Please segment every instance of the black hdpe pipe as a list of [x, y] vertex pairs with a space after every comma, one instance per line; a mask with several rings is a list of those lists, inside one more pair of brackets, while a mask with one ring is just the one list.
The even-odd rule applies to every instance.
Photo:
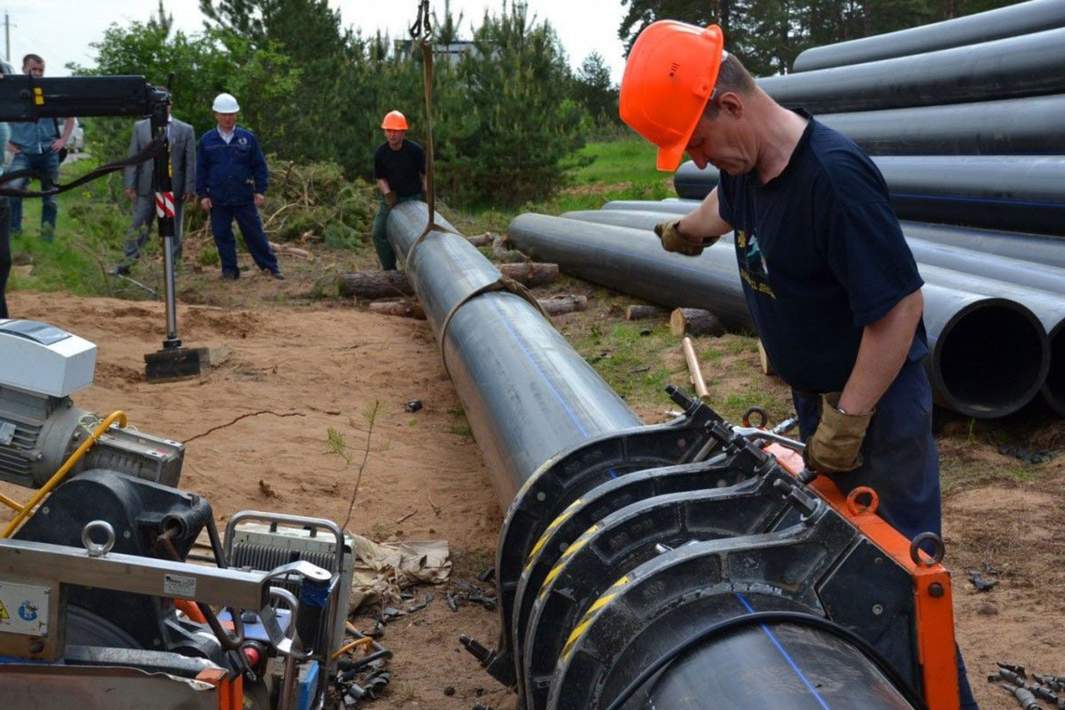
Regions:
[[711, 309], [729, 328], [752, 330], [753, 326], [747, 307], [731, 244], [718, 244], [706, 249], [700, 257], [692, 258], [663, 251], [657, 238], [645, 231], [606, 225], [597, 225], [546, 215], [527, 213], [517, 217], [508, 227], [508, 236], [518, 249], [535, 259], [557, 263], [563, 271], [584, 280], [611, 288], [665, 307], [687, 307]]
[[[588, 439], [641, 425], [639, 418], [532, 305], [510, 292], [492, 292], [476, 296], [460, 306], [450, 322], [441, 353], [462, 402], [472, 430], [493, 476], [500, 507], [506, 509], [523, 483], [548, 459]], [[463, 236], [433, 231], [417, 248], [405, 267], [436, 337], [449, 311], [475, 290], [498, 280], [500, 273]], [[426, 225], [427, 206], [422, 202], [407, 202], [392, 209], [388, 224], [389, 241], [403, 258]], [[439, 214], [437, 224], [453, 229]]]
[[814, 114], [937, 105], [1053, 94], [1065, 91], [1065, 75], [1059, 69], [1065, 62], [1065, 29], [1058, 28], [1032, 34], [921, 54], [904, 56], [861, 64], [758, 79], [758, 85], [780, 104], [790, 107], [802, 107]]
[[[618, 430], [639, 422], [635, 416], [532, 306], [514, 294], [482, 290], [499, 278], [494, 268], [460, 235], [443, 232], [452, 228], [437, 215], [441, 228], [418, 240], [427, 222], [424, 203], [404, 203], [393, 210], [388, 223], [389, 241], [407, 260], [407, 272], [435, 333], [442, 342], [442, 354], [486, 459], [495, 472], [500, 499], [505, 507], [512, 497], [507, 523], [522, 499], [531, 498], [534, 505], [548, 506], [553, 495], [580, 474], [575, 466], [594, 467], [601, 450], [590, 450], [592, 461], [556, 454], [567, 446], [579, 445], [592, 434], [618, 435]], [[703, 446], [691, 433], [708, 429], [709, 422], [698, 419], [705, 406], [687, 400], [685, 418], [698, 422], [686, 434], [677, 427], [640, 427], [638, 431], [670, 429], [674, 435], [657, 443], [671, 449]], [[878, 679], [869, 659], [856, 648], [847, 648], [840, 654], [829, 653], [836, 677]], [[900, 707], [899, 692], [890, 686], [870, 699], [870, 707]], [[808, 650], [801, 640], [779, 636], [773, 646], [786, 663], [788, 653]], [[813, 619], [827, 630], [821, 649], [840, 644], [832, 638], [846, 639], [846, 632], [827, 620]], [[735, 646], [736, 637], [723, 629], [719, 643]], [[510, 551], [518, 560], [526, 560], [531, 545]], [[629, 472], [623, 469], [602, 478], [603, 484]], [[725, 447], [742, 459], [748, 449]], [[756, 613], [748, 623], [763, 620]], [[499, 547], [505, 547], [506, 527]], [[665, 677], [676, 674], [668, 669]]]
[[984, 12], [893, 32], [808, 49], [798, 55], [793, 65], [793, 72], [803, 72], [917, 54], [954, 47], [976, 44], [1065, 26], [1065, 4], [1058, 0], [1032, 0]]
[[[980, 278], [1022, 286], [1029, 290], [1042, 291], [1065, 300], [1065, 267], [1002, 256], [992, 258], [976, 249], [929, 239], [939, 231], [938, 226], [911, 222], [900, 222], [903, 233], [917, 262], [971, 274]], [[562, 217], [587, 222], [639, 229], [653, 229], [655, 225], [691, 211], [697, 202], [679, 201], [638, 203], [634, 201], [608, 203], [604, 209], [567, 212]], [[1058, 240], [1059, 258], [1065, 257], [1065, 240]], [[618, 204], [643, 207], [639, 210], [614, 209]], [[722, 240], [731, 240], [731, 235], [725, 235]]]
[[[901, 219], [1056, 235], [1065, 235], [1065, 156], [875, 156], [871, 158], [884, 176], [895, 212]], [[689, 160], [682, 165], [674, 177], [675, 190], [681, 198], [701, 200], [718, 184], [718, 171], [711, 166], [701, 171]]]
[[[668, 307], [696, 307], [714, 311], [728, 327], [752, 327], [730, 242], [719, 243], [695, 258], [664, 252], [655, 236], [643, 230], [588, 223], [536, 214], [523, 214], [512, 222], [507, 233], [518, 248], [537, 259], [549, 260], [574, 276]], [[1041, 324], [1027, 308], [1012, 301], [929, 285], [924, 289], [925, 321], [931, 353], [927, 363], [939, 405], [975, 418], [997, 418], [1014, 412], [1030, 400], [1042, 382], [1016, 377], [1016, 362], [1046, 364], [1047, 346]], [[988, 348], [988, 338], [1010, 343], [1010, 348]]]
[[[927, 234], [922, 225], [903, 223], [903, 230], [925, 280], [936, 285], [965, 290], [988, 296], [1008, 298], [1027, 307], [1044, 326], [1049, 341], [1048, 368], [1041, 390], [1045, 400], [1057, 413], [1065, 415], [1065, 275], [1065, 269], [1003, 257], [992, 259], [974, 250], [932, 242], [909, 236], [913, 234]], [[592, 223], [651, 230], [658, 223], [676, 216], [670, 213], [606, 209], [568, 212], [563, 217]], [[1039, 372], [1041, 362], [1031, 361], [1010, 366], [1007, 371], [1025, 379]], [[1020, 348], [1032, 358], [1037, 354], [1037, 348]], [[1026, 338], [1036, 337], [1025, 328]], [[1038, 387], [1039, 378], [1031, 384]], [[1065, 241], [1060, 246], [1065, 250]]]
[[988, 296], [1007, 299], [1025, 306], [1041, 324], [1047, 340], [1044, 358], [1036, 359], [1037, 349], [1024, 346], [1016, 350], [1017, 358], [1012, 358], [1014, 338], [1034, 338], [1027, 330], [1013, 333], [996, 333], [992, 336], [983, 335], [984, 345], [975, 347], [995, 347], [995, 343], [1010, 343], [1007, 363], [1001, 373], [989, 373], [989, 388], [996, 389], [994, 382], [1005, 377], [1032, 382], [1035, 388], [1032, 394], [1040, 390], [1044, 399], [1058, 414], [1065, 415], [1065, 294], [1047, 292], [1019, 284], [981, 277], [977, 278], [971, 273], [920, 263], [919, 268], [922, 278], [928, 283], [950, 289], [962, 289]]
[[[781, 708], [802, 707], [806, 702], [812, 707], [884, 707], [909, 708], [914, 707], [875, 664], [837, 631], [785, 622], [779, 623], [733, 625], [728, 630], [707, 636], [705, 641], [686, 650], [657, 677], [642, 699], [644, 707], [677, 710], [703, 710], [711, 697], [715, 708]], [[849, 678], [847, 683], [832, 682], [838, 677], [841, 661], [860, 677]], [[742, 685], [729, 681], [737, 675], [744, 678]], [[736, 617], [732, 622], [746, 622], [745, 617]], [[788, 651], [782, 654], [779, 648], [785, 645]], [[618, 710], [627, 706], [615, 703]], [[794, 682], [780, 682], [783, 677]]]
[[1065, 153], [1065, 122], [1060, 119], [1065, 113], [1065, 95], [1058, 95], [1005, 100], [848, 113], [835, 113], [818, 116], [818, 120], [846, 135], [872, 155], [1043, 155]]
[[[1065, 239], [1034, 234], [977, 229], [957, 226], [916, 222], [903, 222], [904, 231], [908, 236], [927, 242], [968, 249], [988, 257], [988, 261], [995, 261], [991, 257], [1009, 258], [1015, 260], [1065, 269]], [[1057, 292], [1065, 292], [1065, 288], [1056, 288]]]

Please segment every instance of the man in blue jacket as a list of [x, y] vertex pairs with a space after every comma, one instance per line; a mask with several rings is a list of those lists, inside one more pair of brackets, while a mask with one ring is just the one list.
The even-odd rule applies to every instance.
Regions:
[[197, 149], [196, 190], [202, 207], [210, 212], [212, 234], [220, 256], [223, 279], [236, 280], [240, 275], [231, 223], [236, 220], [248, 250], [258, 268], [279, 280], [284, 277], [263, 230], [258, 210], [264, 201], [268, 183], [268, 171], [265, 159], [254, 134], [236, 125], [239, 106], [235, 98], [226, 92], [215, 97], [213, 108], [218, 126], [201, 136]]

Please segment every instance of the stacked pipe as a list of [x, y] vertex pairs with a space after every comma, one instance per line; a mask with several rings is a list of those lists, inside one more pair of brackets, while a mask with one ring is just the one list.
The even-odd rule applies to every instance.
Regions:
[[[1046, 334], [1048, 357], [1045, 376], [1040, 390], [1044, 399], [1057, 413], [1065, 415], [1065, 269], [1065, 240], [1037, 235], [1023, 235], [915, 222], [902, 221], [902, 229], [924, 279], [931, 285], [964, 290], [1021, 304], [1034, 313]], [[689, 212], [697, 202], [689, 200], [617, 201], [609, 203], [602, 210], [571, 212], [564, 216], [581, 221], [647, 230], [670, 216]], [[952, 381], [969, 390], [980, 383], [954, 379], [948, 365], [956, 359], [975, 363], [968, 352], [952, 350], [957, 355], [947, 360], [948, 372], [933, 372], [933, 381]], [[1029, 379], [1025, 378], [1010, 399], [1014, 405], [989, 411], [985, 416], [1004, 416], [1026, 401]], [[1037, 362], [1022, 358], [1007, 370], [1037, 376], [1039, 371]], [[957, 408], [950, 403], [955, 399], [940, 392], [939, 403], [965, 413], [973, 413], [970, 407]], [[987, 346], [977, 339], [968, 342], [976, 359]], [[1035, 369], [1028, 371], [1020, 370], [1021, 361], [1030, 362]], [[935, 335], [931, 325], [925, 321], [930, 334]]]
[[1065, 235], [1065, 123], [1060, 118], [1065, 107], [1065, 75], [1059, 70], [1065, 61], [1065, 5], [1058, 0], [1034, 0], [1000, 9], [912, 29], [806, 50], [796, 60], [794, 74], [759, 79], [760, 86], [782, 105], [805, 108], [826, 124], [848, 135], [871, 154], [885, 177], [900, 218], [1026, 232]]
[[[836, 703], [872, 708], [900, 708], [948, 702], [957, 697], [952, 643], [935, 652], [920, 639], [953, 634], [949, 575], [941, 566], [889, 556], [877, 535], [896, 536], [895, 545], [907, 546], [895, 531], [844, 516], [827, 492], [820, 494], [781, 467], [764, 449], [769, 433], [734, 429], [703, 403], [674, 390], [669, 393], [684, 415], [666, 424], [640, 427], [634, 414], [533, 307], [519, 295], [494, 289], [499, 273], [440, 217], [425, 237], [427, 210], [423, 203], [404, 203], [391, 211], [388, 238], [402, 256], [495, 482], [499, 502], [507, 511], [497, 553], [496, 574], [502, 633], [494, 652], [471, 639], [462, 640], [495, 678], [517, 689], [528, 708], [690, 707], [713, 694], [728, 705]], [[770, 683], [787, 674], [797, 682]]]
[[[1017, 411], [1034, 398], [1045, 384], [1056, 387], [1047, 377], [1051, 354], [1044, 323], [1052, 325], [1057, 343], [1065, 339], [1059, 295], [1018, 286], [1007, 296], [997, 294], [1006, 285], [994, 279], [968, 276], [940, 284], [930, 277], [924, 289], [925, 323], [932, 355], [927, 362], [937, 404], [976, 418], [997, 418]], [[568, 214], [565, 218], [530, 213], [518, 216], [507, 231], [516, 246], [534, 258], [552, 261], [574, 276], [671, 308], [690, 307], [712, 310], [731, 328], [752, 330], [730, 236], [693, 258], [663, 251], [650, 226], [677, 214], [677, 202], [662, 202], [665, 211], [637, 213], [608, 209]], [[926, 250], [942, 263], [950, 264], [950, 248], [930, 244]], [[1045, 267], [1037, 270], [1050, 286], [1055, 279], [1065, 277], [1065, 271]], [[989, 347], [989, 332], [999, 341], [1011, 343], [1009, 348]], [[1055, 388], [1053, 401], [1065, 402], [1065, 392]], [[1017, 299], [1023, 298], [1039, 310], [1039, 316]], [[1022, 277], [1027, 268], [1018, 267]]]

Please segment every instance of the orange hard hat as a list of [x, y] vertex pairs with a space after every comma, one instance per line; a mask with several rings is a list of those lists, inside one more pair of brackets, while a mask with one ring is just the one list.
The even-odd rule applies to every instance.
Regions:
[[386, 114], [381, 125], [381, 129], [392, 130], [408, 130], [408, 124], [404, 114], [397, 110], [393, 110]]
[[664, 171], [675, 171], [679, 165], [686, 147], [713, 92], [723, 55], [724, 38], [721, 30], [716, 24], [705, 28], [670, 20], [652, 22], [637, 38], [628, 57], [620, 89], [619, 112], [621, 119], [644, 138], [658, 146], [657, 169]]

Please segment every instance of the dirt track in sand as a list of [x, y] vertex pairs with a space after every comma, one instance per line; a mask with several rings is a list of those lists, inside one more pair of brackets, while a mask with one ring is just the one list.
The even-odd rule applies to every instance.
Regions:
[[[252, 311], [199, 307], [181, 307], [181, 336], [187, 345], [227, 349], [228, 357], [199, 380], [158, 385], [143, 382], [143, 354], [159, 348], [164, 326], [160, 304], [19, 292], [10, 296], [13, 313], [57, 324], [99, 345], [96, 384], [74, 397], [78, 406], [102, 413], [125, 409], [131, 424], [149, 432], [189, 442], [181, 486], [207, 496], [220, 522], [239, 509], [254, 508], [343, 519], [369, 429], [366, 413], [379, 400], [368, 459], [350, 529], [376, 539], [447, 539], [456, 559], [456, 576], [467, 579], [492, 563], [502, 515], [478, 449], [461, 414], [461, 406], [439, 360], [428, 326], [423, 322], [370, 315], [339, 304], [301, 308], [265, 305]], [[1065, 673], [1065, 601], [1063, 464], [1057, 461], [1040, 482], [967, 488], [945, 500], [945, 533], [953, 562], [959, 641], [970, 666], [970, 677], [983, 707], [1012, 708], [1016, 702], [985, 682], [996, 661], [1023, 663], [1040, 672]], [[367, 707], [468, 709], [477, 701], [501, 710], [515, 703], [458, 645], [457, 635], [467, 632], [491, 646], [498, 630], [495, 614], [473, 606], [450, 612], [438, 592], [430, 608], [389, 625], [383, 642], [395, 652], [393, 681], [388, 696]], [[976, 594], [962, 571], [988, 562], [1000, 571], [1000, 585], [990, 593]], [[355, 461], [349, 466], [326, 446], [330, 427], [343, 436]], [[423, 401], [423, 410], [409, 414], [402, 406], [411, 398]], [[22, 499], [26, 492], [3, 484], [1, 491]]]

